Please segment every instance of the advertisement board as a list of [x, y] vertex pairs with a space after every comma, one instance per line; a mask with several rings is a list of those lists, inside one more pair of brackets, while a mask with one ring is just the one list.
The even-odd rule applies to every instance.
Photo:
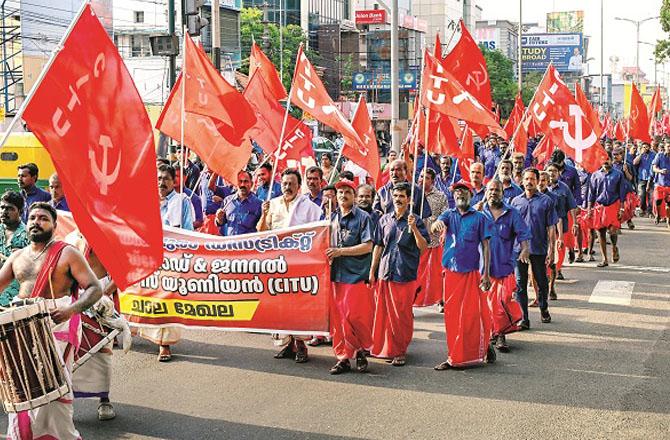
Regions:
[[489, 50], [502, 50], [500, 40], [500, 29], [495, 27], [487, 27], [483, 28], [475, 28], [473, 36], [478, 45], [486, 47]]
[[546, 26], [548, 33], [583, 33], [584, 29], [584, 11], [567, 11], [563, 12], [551, 12], [547, 13]]
[[[370, 90], [374, 89], [385, 90], [390, 90], [391, 84], [390, 71], [386, 72], [379, 71], [381, 72], [355, 72], [352, 76], [352, 86], [354, 90]], [[417, 70], [401, 70], [399, 74], [399, 88], [405, 90], [417, 89]]]
[[544, 71], [551, 62], [559, 72], [581, 72], [583, 60], [582, 33], [566, 33], [564, 34], [529, 34], [523, 35], [521, 40], [522, 50], [521, 54], [522, 60], [522, 69], [524, 72], [535, 71]]
[[355, 20], [356, 24], [385, 24], [387, 21], [387, 17], [386, 10], [382, 9], [375, 9], [371, 10], [360, 10], [355, 12]]

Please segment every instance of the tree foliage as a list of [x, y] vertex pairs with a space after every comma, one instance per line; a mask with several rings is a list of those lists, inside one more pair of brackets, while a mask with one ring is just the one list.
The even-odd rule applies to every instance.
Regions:
[[[280, 61], [280, 36], [279, 27], [276, 23], [263, 24], [263, 12], [257, 8], [243, 8], [240, 15], [241, 27], [242, 64], [240, 70], [243, 74], [248, 74], [249, 66], [249, 57], [253, 39], [261, 48], [277, 68], [279, 73]], [[282, 28], [283, 40], [283, 63], [284, 67], [282, 81], [287, 90], [289, 89], [295, 65], [295, 59], [299, 45], [307, 43], [307, 37], [300, 26], [294, 25], [287, 25]], [[316, 54], [308, 49], [307, 54], [313, 63]], [[267, 38], [263, 38], [267, 32]]]
[[[664, 40], [657, 40], [657, 44], [655, 48], [655, 57], [658, 63], [662, 63], [670, 58], [670, 39], [666, 39]], [[663, 0], [660, 10], [660, 21], [663, 31], [670, 34], [670, 0]]]

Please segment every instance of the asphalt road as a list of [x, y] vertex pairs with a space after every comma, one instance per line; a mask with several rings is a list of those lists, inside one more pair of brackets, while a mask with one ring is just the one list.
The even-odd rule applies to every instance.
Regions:
[[[574, 264], [563, 269], [567, 279], [558, 286], [559, 300], [551, 303], [552, 324], [540, 324], [538, 309], [532, 309], [532, 330], [509, 336], [512, 352], [499, 355], [497, 363], [467, 370], [436, 372], [431, 368], [445, 358], [445, 337], [442, 316], [431, 308], [416, 311], [415, 335], [409, 351], [408, 365], [400, 368], [372, 359], [368, 374], [328, 375], [328, 369], [335, 361], [329, 346], [310, 349], [311, 362], [300, 365], [271, 357], [275, 351], [267, 335], [190, 330], [176, 347], [172, 363], [158, 364], [154, 345], [137, 338], [130, 354], [115, 353], [112, 396], [118, 416], [114, 421], [98, 422], [95, 400], [75, 402], [75, 423], [85, 439], [462, 439], [477, 438], [508, 439], [669, 439], [670, 431], [670, 231], [637, 218], [638, 228], [621, 235], [622, 260], [606, 269], [595, 269], [595, 263]], [[630, 305], [590, 303], [589, 299], [598, 280], [635, 282]]]

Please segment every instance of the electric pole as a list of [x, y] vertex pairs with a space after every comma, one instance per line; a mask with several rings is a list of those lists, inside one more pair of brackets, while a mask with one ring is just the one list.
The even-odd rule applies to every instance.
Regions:
[[[175, 0], [168, 0], [168, 32], [171, 38], [175, 36]], [[176, 81], [176, 55], [169, 55], [169, 88], [172, 89]]]
[[391, 102], [392, 108], [391, 131], [391, 149], [399, 153], [400, 147], [399, 107], [399, 35], [398, 31], [399, 21], [399, 13], [398, 0], [392, 0], [391, 5]]
[[221, 48], [220, 25], [220, 11], [219, 0], [212, 0], [212, 9], [211, 13], [212, 21], [211, 27], [212, 45], [212, 52], [214, 64], [215, 68], [220, 72], [221, 68]]

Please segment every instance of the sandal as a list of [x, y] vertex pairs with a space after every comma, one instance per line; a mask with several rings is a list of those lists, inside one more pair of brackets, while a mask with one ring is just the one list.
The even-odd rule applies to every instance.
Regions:
[[598, 263], [597, 266], [598, 268], [602, 268], [607, 267], [609, 266], [608, 262], [600, 262], [602, 263]]
[[620, 258], [618, 247], [619, 246], [614, 246], [612, 252], [613, 254], [612, 258], [614, 263], [618, 262]]
[[158, 359], [159, 362], [167, 362], [171, 361], [172, 357], [169, 346], [161, 346], [159, 350]]
[[406, 364], [406, 360], [404, 356], [397, 356], [399, 357], [394, 357], [391, 363], [391, 365], [396, 366], [403, 366]]
[[582, 256], [580, 256], [575, 259], [575, 263], [581, 263], [585, 262], [584, 257]]
[[351, 366], [348, 360], [341, 360], [336, 363], [329, 371], [331, 375], [338, 375], [351, 370]]
[[438, 371], [442, 371], [454, 368], [448, 363], [450, 362], [446, 361], [439, 364], [434, 367], [434, 370]]

